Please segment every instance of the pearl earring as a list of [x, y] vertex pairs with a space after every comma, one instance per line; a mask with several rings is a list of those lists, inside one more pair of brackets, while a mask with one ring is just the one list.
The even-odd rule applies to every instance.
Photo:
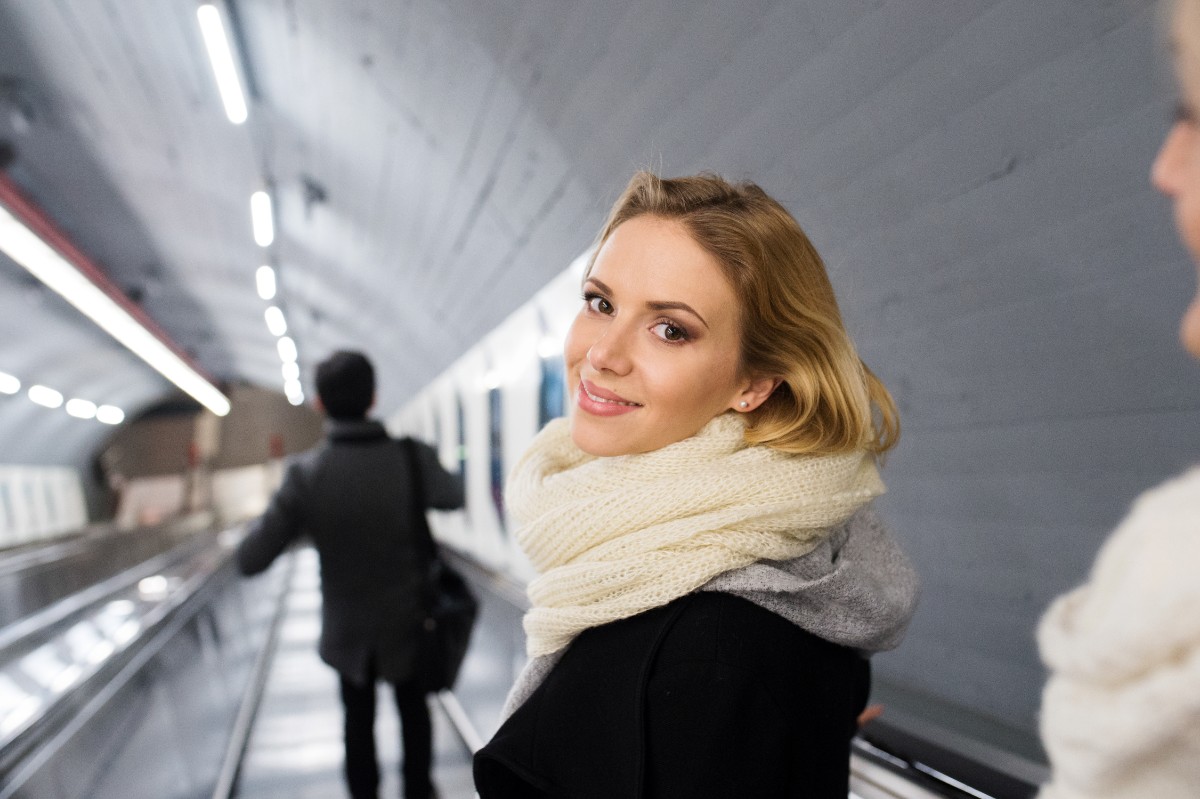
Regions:
[[744, 400], [739, 403], [739, 407], [743, 409], [745, 409], [749, 407], [749, 402]]

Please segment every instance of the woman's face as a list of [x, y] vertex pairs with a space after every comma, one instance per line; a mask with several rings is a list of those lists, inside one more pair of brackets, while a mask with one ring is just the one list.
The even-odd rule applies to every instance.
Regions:
[[[1164, 194], [1172, 199], [1177, 231], [1200, 269], [1200, 3], [1195, 0], [1179, 0], [1174, 11], [1172, 30], [1177, 75], [1181, 93], [1179, 117], [1164, 140], [1152, 169], [1152, 183]], [[1200, 357], [1200, 293], [1185, 312], [1180, 328], [1180, 338], [1186, 349], [1196, 357]]]
[[[755, 382], [740, 377], [739, 301], [715, 260], [694, 241], [680, 223], [642, 215], [621, 224], [604, 243], [583, 286], [584, 304], [567, 335], [564, 353], [573, 402], [570, 423], [572, 439], [584, 451], [597, 456], [613, 456], [651, 451], [692, 436], [714, 417], [728, 409], [749, 410], [763, 401], [753, 389]], [[749, 408], [738, 406], [745, 399]]]

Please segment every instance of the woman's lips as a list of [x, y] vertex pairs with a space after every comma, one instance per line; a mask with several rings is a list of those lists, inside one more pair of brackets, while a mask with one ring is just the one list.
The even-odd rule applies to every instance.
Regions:
[[642, 407], [640, 404], [626, 400], [619, 395], [601, 388], [585, 380], [581, 380], [577, 393], [577, 405], [582, 409], [594, 415], [603, 416], [614, 416], [630, 412]]

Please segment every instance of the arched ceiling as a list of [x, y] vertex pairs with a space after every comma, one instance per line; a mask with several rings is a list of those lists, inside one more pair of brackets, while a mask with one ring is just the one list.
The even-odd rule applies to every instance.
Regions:
[[[335, 346], [359, 347], [373, 353], [381, 364], [381, 409], [385, 412], [429, 379], [566, 263], [591, 235], [581, 226], [559, 240], [559, 254], [532, 260], [524, 250], [555, 201], [581, 208], [592, 205], [534, 118], [521, 122], [520, 97], [493, 59], [440, 4], [241, 2], [234, 7], [254, 98], [248, 123], [234, 127], [225, 118], [200, 38], [193, 2], [0, 3], [0, 136], [16, 150], [8, 175], [54, 222], [216, 378], [281, 388], [280, 361], [254, 286], [254, 270], [265, 262], [279, 271], [279, 299], [300, 350], [306, 383], [313, 363]], [[130, 414], [170, 392], [170, 387], [4, 258], [6, 323], [16, 328], [0, 347], [0, 369], [73, 395], [121, 404]], [[103, 428], [0, 396], [0, 434], [6, 462], [54, 462], [76, 457], [107, 432]], [[266, 185], [274, 191], [278, 229], [277, 242], [266, 251], [254, 244], [249, 223], [248, 196]], [[512, 113], [508, 130], [499, 138], [484, 127]]]
[[[280, 295], [308, 387], [313, 363], [337, 346], [364, 348], [380, 363], [380, 412], [389, 414], [587, 247], [609, 203], [635, 168], [646, 165], [670, 174], [706, 169], [760, 181], [795, 212], [832, 264], [838, 285], [861, 291], [863, 314], [851, 295], [848, 312], [874, 333], [897, 285], [876, 283], [873, 271], [956, 257], [931, 251], [933, 215], [965, 213], [952, 205], [1012, 176], [1038, 182], [1030, 166], [1080, 151], [1098, 126], [1126, 125], [1130, 139], [1149, 150], [1158, 131], [1146, 122], [1165, 102], [1149, 95], [1150, 11], [1131, 3], [831, 0], [499, 0], [234, 0], [233, 10], [253, 98], [248, 123], [232, 126], [223, 113], [197, 26], [195, 0], [0, 0], [0, 137], [16, 150], [7, 175], [213, 377], [280, 389], [280, 361], [254, 286], [254, 270], [265, 261], [279, 270]], [[4, 262], [0, 369], [99, 402], [122, 403], [130, 415], [171, 392], [167, 384], [55, 300], [40, 300], [14, 263]], [[74, 460], [105, 432], [58, 414], [51, 422], [13, 398], [0, 396], [0, 460]], [[249, 195], [267, 185], [274, 193], [279, 235], [269, 250], [257, 247], [250, 232]], [[960, 219], [950, 236], [967, 236], [986, 251], [984, 217]], [[1030, 190], [1045, 190], [1072, 215], [1087, 198], [1062, 196], [1059, 177]], [[1127, 177], [1142, 186], [1142, 162]]]

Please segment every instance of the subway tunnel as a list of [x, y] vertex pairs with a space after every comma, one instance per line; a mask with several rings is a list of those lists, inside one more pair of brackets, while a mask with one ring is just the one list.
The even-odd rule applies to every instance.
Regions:
[[[885, 708], [854, 743], [857, 797], [1031, 797], [1048, 772], [1036, 725], [1044, 675], [1033, 633], [1051, 599], [1083, 581], [1101, 543], [1140, 491], [1189, 466], [1197, 449], [1197, 374], [1174, 332], [1195, 272], [1147, 175], [1175, 105], [1161, 9], [1156, 3], [1001, 0], [949, 3], [878, 0], [503, 0], [491, 3], [367, 0], [225, 0], [217, 3], [246, 110], [228, 109], [217, 85], [194, 0], [0, 0], [0, 591], [0, 797], [342, 796], [336, 682], [315, 657], [316, 573], [312, 550], [299, 548], [262, 577], [238, 579], [229, 558], [246, 522], [262, 510], [288, 459], [321, 439], [312, 368], [334, 349], [364, 350], [378, 368], [376, 416], [393, 432], [425, 439], [467, 483], [466, 510], [432, 514], [435, 537], [481, 595], [481, 619], [458, 686], [433, 701], [442, 796], [471, 797], [469, 753], [496, 730], [502, 700], [525, 657], [520, 619], [533, 570], [518, 548], [499, 496], [504, 475], [546, 419], [564, 413], [561, 341], [579, 306], [581, 268], [612, 203], [638, 168], [676, 176], [707, 171], [758, 183], [796, 217], [824, 259], [859, 354], [896, 397], [904, 433], [882, 469], [889, 491], [876, 505], [922, 577], [921, 604], [901, 647], [872, 658], [873, 700]], [[38, 258], [65, 262], [209, 390], [190, 394], [33, 274]]]

